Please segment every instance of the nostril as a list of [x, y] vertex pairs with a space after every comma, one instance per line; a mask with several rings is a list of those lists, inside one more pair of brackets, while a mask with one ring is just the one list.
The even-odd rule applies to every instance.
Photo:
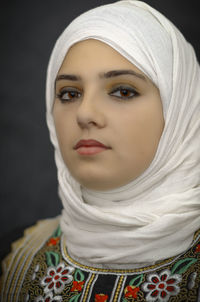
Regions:
[[85, 128], [93, 126], [97, 126], [98, 124], [97, 118], [94, 118], [96, 117], [90, 114], [78, 114], [77, 117], [77, 121], [78, 125], [82, 128]]
[[85, 104], [83, 100], [77, 110], [77, 121], [78, 125], [82, 128], [86, 128], [95, 126], [96, 127], [103, 127], [105, 123], [105, 117], [102, 111], [101, 111], [89, 102], [85, 102]]

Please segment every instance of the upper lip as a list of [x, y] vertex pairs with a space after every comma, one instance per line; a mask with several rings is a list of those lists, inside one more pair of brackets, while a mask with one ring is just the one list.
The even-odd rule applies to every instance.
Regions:
[[94, 146], [98, 147], [109, 148], [109, 147], [103, 144], [96, 140], [90, 139], [88, 140], [81, 140], [75, 145], [74, 149], [77, 149], [81, 147], [96, 147]]

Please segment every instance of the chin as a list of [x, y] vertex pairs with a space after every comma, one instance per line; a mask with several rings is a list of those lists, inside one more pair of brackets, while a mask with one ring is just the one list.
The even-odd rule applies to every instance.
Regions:
[[96, 177], [87, 178], [87, 179], [74, 176], [74, 177], [80, 185], [88, 189], [98, 191], [104, 191], [113, 189], [115, 187], [112, 187], [108, 180], [107, 184], [105, 181], [105, 178], [103, 181], [102, 178]]
[[110, 189], [110, 186], [106, 185], [100, 181], [94, 181], [94, 178], [91, 182], [91, 180], [89, 181], [77, 180], [81, 185], [82, 186], [88, 189], [98, 191], [105, 191]]
[[116, 189], [124, 185], [125, 184], [117, 183], [112, 183], [108, 180], [106, 181], [104, 177], [104, 179], [94, 178], [95, 177], [88, 179], [76, 179], [80, 184], [81, 186], [91, 190], [98, 191], [107, 191], [111, 190]]

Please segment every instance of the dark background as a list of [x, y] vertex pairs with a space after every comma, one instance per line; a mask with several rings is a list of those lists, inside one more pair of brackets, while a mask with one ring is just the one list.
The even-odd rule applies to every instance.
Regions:
[[[33, 1], [27, 0], [5, 1], [1, 6], [1, 14], [0, 18], [1, 26], [0, 45], [1, 70], [0, 103], [0, 127], [1, 141], [0, 155], [1, 163], [0, 200], [1, 204], [0, 211], [0, 226], [1, 234], [7, 234], [13, 230], [33, 223], [39, 219], [58, 215], [61, 210], [61, 203], [57, 195], [57, 180], [53, 149], [50, 143], [45, 118], [45, 84], [46, 70], [50, 53], [57, 38], [67, 25], [79, 14], [91, 8], [104, 4], [115, 2], [106, 0], [84, 0], [80, 1], [64, 0], [37, 0]], [[160, 11], [173, 21], [195, 48], [199, 60], [200, 58], [200, 40], [199, 12], [196, 1], [170, 0], [149, 0], [148, 3]]]

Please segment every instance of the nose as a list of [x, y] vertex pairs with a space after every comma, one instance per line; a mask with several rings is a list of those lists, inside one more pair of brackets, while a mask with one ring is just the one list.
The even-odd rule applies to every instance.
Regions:
[[103, 107], [101, 106], [101, 102], [100, 97], [96, 94], [98, 93], [88, 93], [83, 96], [81, 101], [79, 104], [77, 111], [77, 121], [78, 125], [82, 128], [86, 128], [87, 129], [92, 127], [103, 128], [105, 125], [105, 116], [103, 112]]

